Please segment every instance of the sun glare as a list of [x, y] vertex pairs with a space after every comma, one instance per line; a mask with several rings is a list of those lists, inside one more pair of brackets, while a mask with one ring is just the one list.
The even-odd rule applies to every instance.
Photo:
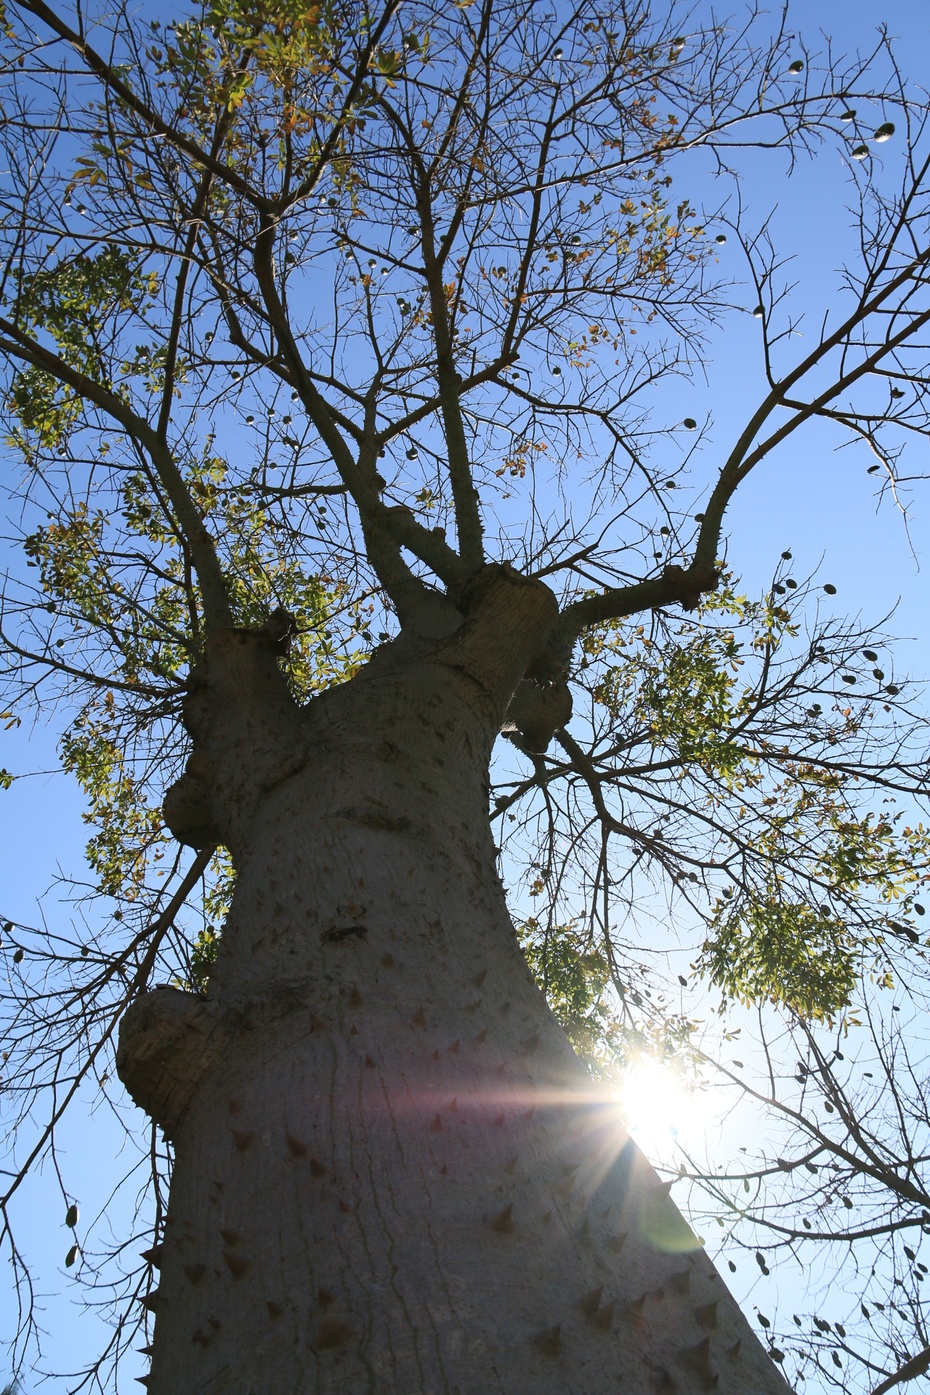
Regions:
[[618, 1102], [629, 1132], [639, 1143], [665, 1147], [677, 1140], [692, 1141], [699, 1130], [703, 1133], [701, 1092], [690, 1089], [674, 1069], [648, 1057], [643, 1057], [626, 1072], [617, 1092]]

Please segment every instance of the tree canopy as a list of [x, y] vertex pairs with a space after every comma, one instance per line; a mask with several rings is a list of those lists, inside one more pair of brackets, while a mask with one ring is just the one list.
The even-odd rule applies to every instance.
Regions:
[[[774, 1173], [790, 1192], [759, 1210], [764, 1224], [795, 1246], [804, 1228], [778, 1218], [804, 1172], [811, 1206], [828, 1208], [839, 1188], [816, 1170], [830, 1157], [878, 1219], [830, 1235], [879, 1234], [897, 1280], [897, 1234], [928, 1225], [923, 1108], [909, 1100], [907, 1042], [881, 1025], [876, 1002], [902, 984], [922, 1003], [930, 836], [917, 811], [928, 776], [925, 726], [912, 687], [894, 672], [890, 634], [836, 616], [831, 587], [774, 553], [771, 586], [753, 597], [739, 583], [740, 546], [769, 547], [770, 539], [726, 542], [726, 512], [736, 490], [814, 422], [870, 455], [856, 482], [899, 507], [930, 425], [928, 410], [928, 143], [925, 108], [901, 77], [884, 35], [868, 56], [845, 60], [753, 12], [724, 25], [702, 6], [519, 0], [365, 3], [227, 0], [169, 19], [11, 0], [3, 16], [3, 269], [0, 324], [11, 550], [1, 615], [7, 723], [47, 714], [57, 725], [61, 763], [87, 796], [89, 882], [81, 920], [6, 926], [5, 1090], [12, 1123], [33, 1128], [7, 1172], [4, 1234], [23, 1178], [51, 1150], [62, 1113], [92, 1085], [111, 1092], [115, 1031], [128, 1002], [155, 982], [204, 988], [236, 877], [230, 856], [196, 804], [161, 808], [190, 751], [180, 717], [189, 677], [209, 635], [234, 624], [287, 642], [280, 662], [299, 701], [348, 682], [379, 654], [449, 633], [487, 563], [548, 583], [560, 605], [545, 651], [514, 694], [493, 773], [492, 811], [529, 962], [578, 1051], [605, 1077], [645, 1050], [699, 1064], [697, 1021], [646, 960], [655, 927], [668, 913], [699, 936], [688, 969], [726, 1003], [775, 1010], [794, 1087], [752, 1086], [795, 1130], [790, 1166], [748, 1168], [739, 1188]], [[743, 165], [763, 155], [782, 176], [813, 156], [843, 162], [859, 252], [838, 275], [820, 322], [802, 316], [765, 209], [744, 205]], [[669, 416], [723, 325], [755, 317], [764, 390], [725, 453], [706, 422]], [[868, 1361], [887, 1377], [928, 1345], [918, 1280], [907, 1279], [907, 1301]], [[825, 1037], [854, 1030], [865, 1003], [884, 1077], [852, 1092]], [[111, 1358], [133, 1339], [151, 1271], [119, 1260], [101, 1271], [121, 1302]], [[722, 1214], [742, 1212], [721, 1178], [694, 1163]], [[169, 1155], [152, 1128], [150, 1146], [156, 1211]], [[844, 1135], [808, 1117], [812, 1092], [840, 1116]], [[867, 1122], [890, 1101], [894, 1145]], [[92, 1269], [77, 1238], [64, 1263]]]

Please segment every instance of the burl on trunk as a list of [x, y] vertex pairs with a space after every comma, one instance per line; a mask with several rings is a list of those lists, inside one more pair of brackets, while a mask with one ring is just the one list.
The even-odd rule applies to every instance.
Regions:
[[555, 622], [555, 600], [544, 586], [495, 566], [484, 572], [458, 629], [388, 645], [356, 679], [298, 709], [280, 676], [274, 633], [223, 632], [213, 640], [192, 679], [186, 715], [195, 751], [165, 810], [175, 832], [194, 844], [220, 839], [232, 849], [238, 873], [236, 896], [206, 997], [159, 989], [138, 1000], [123, 1022], [118, 1068], [132, 1095], [173, 1138], [176, 1159], [154, 1293], [155, 1339], [149, 1390], [159, 1395], [607, 1395], [715, 1391], [722, 1395], [783, 1395], [787, 1388], [655, 1175], [624, 1131], [615, 1106], [594, 1089], [529, 974], [508, 916], [489, 831], [487, 785], [490, 750], [516, 686]]

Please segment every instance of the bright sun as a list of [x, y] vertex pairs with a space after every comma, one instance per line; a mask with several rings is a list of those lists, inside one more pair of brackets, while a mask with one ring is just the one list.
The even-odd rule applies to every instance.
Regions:
[[668, 1066], [644, 1056], [627, 1071], [617, 1091], [618, 1102], [629, 1132], [641, 1143], [648, 1141], [660, 1146], [677, 1139], [693, 1138], [696, 1131], [703, 1128], [700, 1092], [688, 1088], [678, 1073]]

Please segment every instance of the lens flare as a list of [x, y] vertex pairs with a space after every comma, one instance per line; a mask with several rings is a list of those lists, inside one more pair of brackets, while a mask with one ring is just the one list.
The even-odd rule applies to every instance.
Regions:
[[627, 1070], [618, 1088], [617, 1095], [618, 1105], [630, 1133], [649, 1154], [656, 1148], [666, 1148], [677, 1139], [682, 1141], [693, 1140], [697, 1130], [703, 1131], [700, 1093], [692, 1088], [674, 1068], [654, 1058], [643, 1056]]

